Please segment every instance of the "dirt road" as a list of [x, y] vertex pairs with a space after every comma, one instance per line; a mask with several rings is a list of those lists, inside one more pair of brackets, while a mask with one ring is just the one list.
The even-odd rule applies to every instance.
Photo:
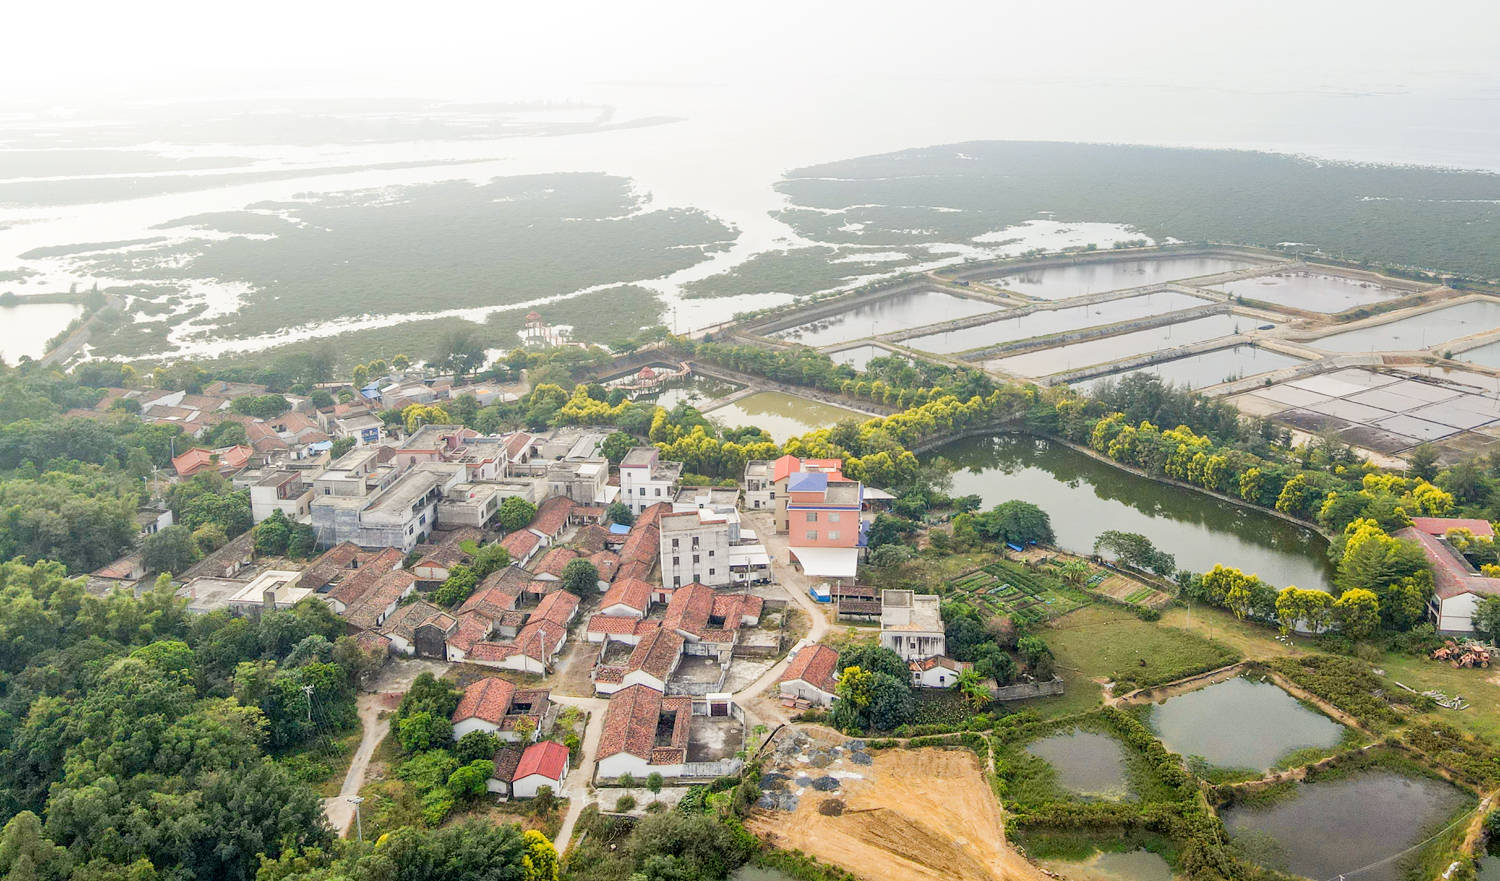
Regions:
[[323, 799], [324, 809], [332, 828], [340, 835], [347, 833], [354, 819], [354, 806], [348, 799], [357, 795], [363, 784], [370, 760], [376, 748], [389, 732], [391, 715], [381, 715], [388, 707], [386, 697], [383, 693], [359, 694], [357, 701], [358, 714], [363, 730], [362, 736], [342, 785], [338, 796]]
[[893, 750], [877, 754], [873, 766], [849, 766], [838, 791], [825, 794], [808, 788], [793, 812], [757, 810], [746, 824], [753, 832], [779, 848], [796, 848], [871, 881], [899, 878], [917, 881], [1046, 881], [1047, 876], [1006, 844], [1001, 810], [972, 752], [956, 750]]
[[569, 773], [562, 795], [568, 799], [568, 808], [558, 833], [554, 840], [554, 845], [560, 853], [565, 850], [571, 838], [574, 827], [584, 807], [594, 801], [592, 783], [608, 700], [600, 698], [582, 698], [553, 694], [551, 699], [554, 703], [581, 708], [590, 714], [582, 740], [581, 749], [582, 761], [579, 767]]

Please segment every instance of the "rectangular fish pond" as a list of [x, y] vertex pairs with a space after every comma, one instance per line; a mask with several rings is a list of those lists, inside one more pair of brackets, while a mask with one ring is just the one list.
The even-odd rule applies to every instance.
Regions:
[[1209, 304], [1211, 300], [1171, 291], [1163, 291], [1114, 300], [1050, 310], [1041, 310], [1013, 317], [1001, 318], [982, 324], [910, 338], [903, 341], [903, 345], [922, 351], [945, 354], [1086, 328], [1113, 324]]
[[1070, 384], [1075, 388], [1087, 393], [1105, 382], [1118, 381], [1133, 374], [1144, 374], [1158, 376], [1163, 383], [1193, 390], [1221, 383], [1308, 363], [1306, 360], [1249, 344], [1239, 344], [1080, 381]]
[[1257, 265], [1256, 260], [1211, 256], [1126, 259], [1044, 267], [1016, 272], [988, 279], [988, 284], [1038, 299], [1053, 300], [1094, 293], [1131, 288], [1245, 269]]
[[1194, 344], [1251, 330], [1258, 324], [1254, 319], [1228, 314], [1216, 314], [1151, 328], [983, 361], [984, 367], [1022, 376], [1040, 377]]
[[855, 301], [838, 314], [823, 317], [771, 334], [776, 338], [817, 347], [998, 310], [1000, 306], [993, 302], [956, 295], [936, 290], [906, 292], [864, 302]]
[[1271, 682], [1247, 674], [1172, 697], [1150, 708], [1149, 723], [1166, 748], [1185, 757], [1198, 757], [1211, 766], [1222, 769], [1245, 769], [1250, 777], [1270, 769], [1292, 753], [1312, 749], [1331, 750], [1342, 742], [1346, 729], [1321, 713], [1309, 708]]
[[1306, 341], [1306, 345], [1327, 351], [1342, 352], [1406, 351], [1428, 349], [1450, 340], [1500, 328], [1500, 300], [1477, 300], [1409, 316], [1380, 324], [1333, 334]]
[[705, 412], [705, 416], [728, 427], [757, 426], [765, 429], [778, 444], [816, 429], [832, 426], [841, 420], [851, 418], [862, 421], [871, 417], [842, 407], [780, 392], [762, 391]]
[[1388, 287], [1375, 282], [1321, 270], [1304, 268], [1286, 270], [1267, 275], [1242, 279], [1215, 285], [1214, 288], [1245, 299], [1254, 300], [1311, 312], [1336, 313], [1393, 299], [1404, 295], [1404, 291], [1395, 287]]

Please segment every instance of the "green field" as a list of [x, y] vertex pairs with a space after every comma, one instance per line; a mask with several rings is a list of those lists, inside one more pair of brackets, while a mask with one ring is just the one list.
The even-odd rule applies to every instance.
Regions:
[[1093, 703], [1100, 693], [1100, 681], [1116, 681], [1116, 694], [1137, 686], [1157, 685], [1236, 662], [1241, 655], [1229, 646], [1182, 630], [1142, 621], [1126, 610], [1099, 605], [1081, 609], [1057, 621], [1044, 635], [1066, 684], [1069, 703], [1076, 706], [1084, 701], [1077, 696], [1081, 691], [1089, 695], [1088, 705]]
[[996, 562], [950, 580], [947, 585], [949, 597], [962, 598], [983, 614], [996, 617], [1008, 617], [1018, 625], [1036, 624], [1068, 613], [1089, 603], [1089, 598], [1081, 592], [1068, 587], [1050, 574], [1031, 571], [1020, 565], [1006, 562]]

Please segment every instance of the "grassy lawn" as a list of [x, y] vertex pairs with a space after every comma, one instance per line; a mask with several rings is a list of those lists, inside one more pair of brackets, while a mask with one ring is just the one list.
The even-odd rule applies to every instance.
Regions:
[[1125, 680], [1145, 684], [1158, 684], [1234, 662], [1239, 655], [1230, 647], [1179, 629], [1142, 621], [1129, 612], [1114, 607], [1088, 606], [1058, 619], [1043, 635], [1056, 657], [1059, 669], [1087, 680]]
[[1209, 638], [1232, 647], [1247, 659], [1258, 660], [1316, 651], [1311, 639], [1291, 636], [1292, 647], [1277, 640], [1275, 630], [1259, 625], [1242, 621], [1226, 610], [1195, 604], [1190, 612], [1182, 607], [1175, 607], [1164, 612], [1161, 621], [1162, 626], [1183, 630], [1197, 636]]

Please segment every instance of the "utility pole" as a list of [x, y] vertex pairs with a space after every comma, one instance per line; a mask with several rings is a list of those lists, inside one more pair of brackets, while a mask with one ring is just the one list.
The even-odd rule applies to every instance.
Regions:
[[363, 800], [362, 796], [355, 795], [346, 798], [354, 806], [356, 813], [356, 823], [358, 840], [361, 844], [363, 840], [362, 833], [362, 821], [360, 807]]
[[312, 697], [314, 690], [314, 686], [310, 684], [301, 687], [307, 698], [307, 720], [310, 725], [312, 721], [311, 716]]

